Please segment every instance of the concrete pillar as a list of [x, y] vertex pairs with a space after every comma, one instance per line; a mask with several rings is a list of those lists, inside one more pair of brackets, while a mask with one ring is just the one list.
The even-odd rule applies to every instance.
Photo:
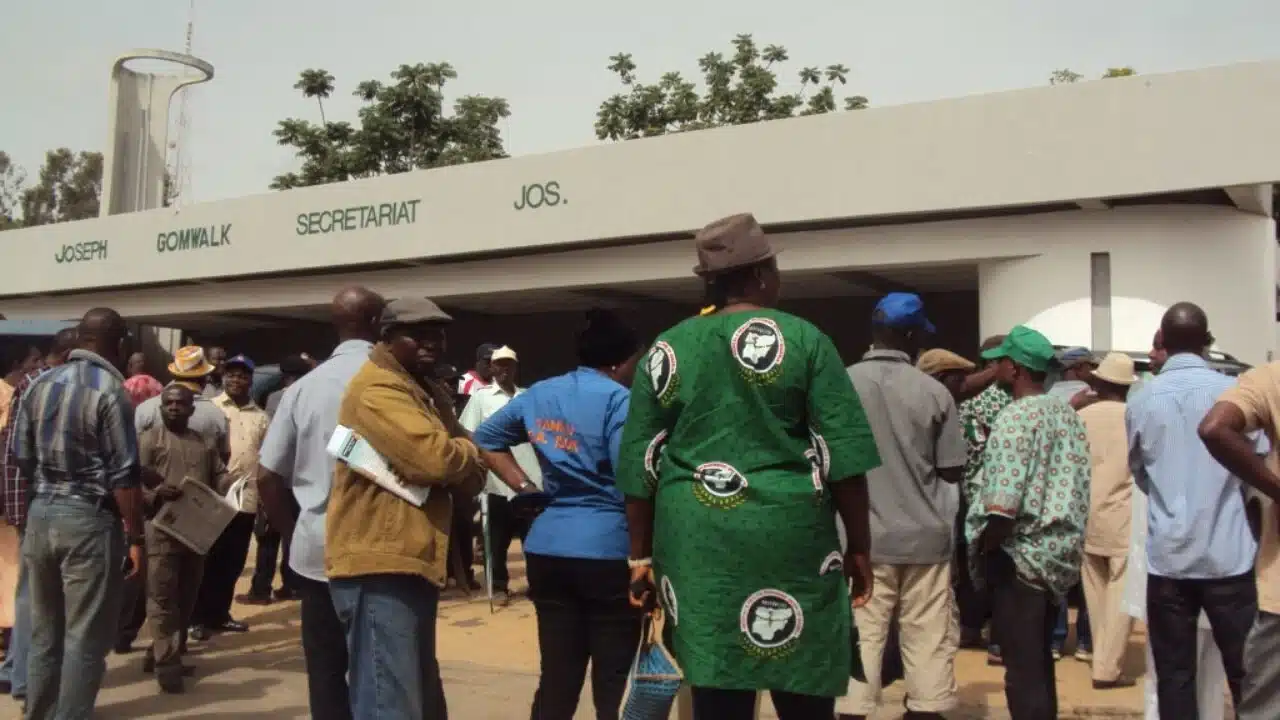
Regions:
[[[162, 207], [166, 167], [169, 108], [173, 95], [181, 88], [213, 79], [214, 67], [206, 61], [184, 54], [149, 49], [132, 51], [116, 59], [111, 71], [108, 122], [109, 136], [104, 155], [103, 186], [100, 207], [100, 217]], [[134, 71], [126, 68], [128, 62], [141, 59], [166, 61], [194, 69], [197, 74], [162, 74]]]
[[136, 351], [142, 351], [146, 357], [147, 373], [163, 381], [168, 377], [167, 365], [171, 362], [174, 352], [184, 344], [184, 333], [181, 329], [169, 328], [140, 324], [136, 324], [131, 329], [137, 341]]

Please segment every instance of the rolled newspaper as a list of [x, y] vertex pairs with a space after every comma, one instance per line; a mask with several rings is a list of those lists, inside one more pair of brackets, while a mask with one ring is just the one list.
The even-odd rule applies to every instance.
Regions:
[[430, 488], [409, 485], [400, 480], [380, 453], [350, 428], [340, 425], [334, 430], [326, 451], [337, 460], [346, 464], [355, 472], [404, 500], [420, 507], [425, 504], [430, 493]]

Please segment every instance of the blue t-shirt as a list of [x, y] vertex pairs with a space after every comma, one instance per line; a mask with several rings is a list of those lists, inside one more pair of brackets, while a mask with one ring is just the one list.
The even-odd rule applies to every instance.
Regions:
[[621, 438], [629, 404], [629, 390], [599, 371], [581, 367], [571, 372], [535, 384], [485, 421], [473, 434], [476, 445], [488, 451], [502, 451], [528, 441], [534, 448], [542, 471], [544, 490], [553, 499], [534, 522], [524, 544], [525, 552], [556, 557], [599, 559], [626, 559], [630, 553], [624, 498], [614, 482]]

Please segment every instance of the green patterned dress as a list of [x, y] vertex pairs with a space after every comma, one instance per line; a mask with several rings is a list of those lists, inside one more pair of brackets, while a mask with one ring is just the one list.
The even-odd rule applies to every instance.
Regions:
[[616, 484], [626, 495], [654, 500], [654, 570], [676, 657], [692, 686], [731, 689], [777, 690], [828, 697], [845, 695], [851, 667], [850, 634], [851, 612], [829, 483], [867, 472], [880, 463], [868, 421], [832, 341], [809, 322], [780, 311], [760, 309], [690, 318], [661, 335], [642, 361], [633, 385]]

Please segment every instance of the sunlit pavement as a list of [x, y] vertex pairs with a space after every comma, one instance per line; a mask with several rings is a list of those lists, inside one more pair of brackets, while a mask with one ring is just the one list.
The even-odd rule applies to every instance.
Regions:
[[[296, 601], [263, 607], [236, 607], [233, 614], [251, 625], [250, 633], [217, 635], [207, 643], [193, 643], [188, 662], [197, 668], [183, 695], [161, 695], [152, 677], [141, 673], [141, 651], [125, 656], [111, 655], [96, 717], [108, 720], [175, 718], [186, 720], [236, 720], [309, 718]], [[439, 647], [451, 717], [455, 720], [512, 720], [528, 716], [529, 704], [537, 684], [537, 644], [532, 605], [523, 597], [492, 614], [482, 592], [469, 599], [451, 588], [442, 602], [439, 623]], [[1068, 658], [1057, 663], [1058, 686], [1063, 718], [1141, 718], [1141, 687], [1096, 692], [1092, 689], [1087, 664]], [[953, 720], [1006, 719], [1001, 668], [987, 667], [985, 652], [963, 651], [956, 660], [962, 706], [948, 716]], [[874, 717], [879, 720], [901, 717], [903, 684], [899, 682], [884, 692], [884, 709]], [[1127, 671], [1140, 675], [1142, 664], [1142, 636], [1134, 635]], [[18, 704], [0, 698], [0, 717], [19, 717]], [[577, 718], [594, 718], [587, 687]], [[523, 581], [523, 566], [513, 561], [513, 583], [518, 589]], [[766, 700], [761, 718], [776, 718]], [[249, 571], [245, 571], [240, 591], [247, 590]]]

